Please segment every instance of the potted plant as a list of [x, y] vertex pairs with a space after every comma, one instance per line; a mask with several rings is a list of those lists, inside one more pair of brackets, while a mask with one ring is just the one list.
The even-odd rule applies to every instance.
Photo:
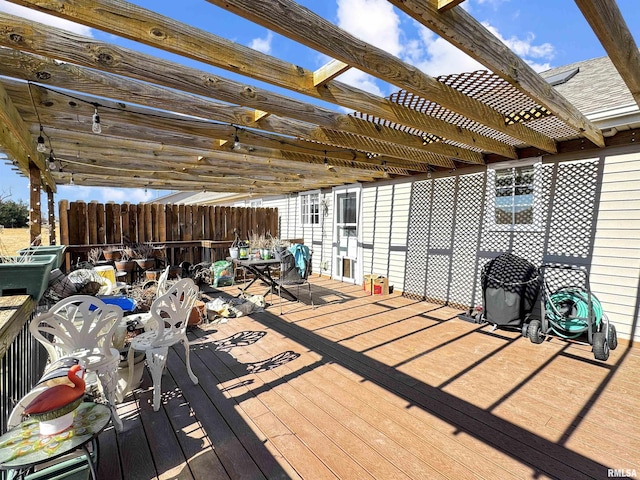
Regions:
[[131, 255], [131, 250], [129, 248], [121, 250], [120, 255], [120, 259], [115, 261], [116, 270], [125, 272], [129, 273], [133, 271], [135, 267], [136, 263], [132, 260]]
[[110, 245], [103, 249], [103, 253], [105, 260], [110, 261], [116, 261], [120, 259], [122, 251], [122, 246]]
[[130, 375], [128, 357], [130, 340], [139, 334], [144, 332], [144, 328], [135, 314], [129, 317], [124, 317], [118, 326], [113, 338], [113, 346], [120, 351], [120, 360], [118, 368], [116, 394], [118, 401], [122, 401], [127, 392], [136, 388], [140, 385], [144, 369], [145, 352], [141, 351], [135, 351], [134, 356], [134, 370], [132, 375]]
[[144, 243], [135, 245], [132, 251], [135, 261], [142, 270], [147, 270], [155, 267], [155, 263], [154, 250], [153, 246], [147, 243]]
[[257, 234], [252, 234], [250, 241], [250, 245], [253, 250], [257, 252], [256, 257], [264, 259], [269, 259], [271, 255], [269, 248], [269, 242], [265, 236]]
[[281, 260], [282, 255], [287, 249], [290, 246], [290, 242], [276, 237], [270, 237], [270, 248], [273, 254], [273, 257], [278, 260]]
[[236, 233], [234, 240], [229, 248], [229, 254], [232, 259], [235, 259], [239, 258], [239, 245], [238, 247], [239, 242], [239, 238]]
[[156, 258], [161, 259], [161, 260], [166, 258], [166, 245], [154, 245], [156, 246], [152, 246], [153, 250], [153, 256]]
[[99, 264], [101, 260], [100, 260], [103, 254], [103, 250], [99, 248], [92, 248], [88, 253], [88, 261], [95, 266]]

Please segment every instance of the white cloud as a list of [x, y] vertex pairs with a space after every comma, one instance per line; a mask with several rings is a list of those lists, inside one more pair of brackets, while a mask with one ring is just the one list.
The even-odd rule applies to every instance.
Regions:
[[93, 37], [91, 28], [66, 20], [50, 15], [25, 7], [9, 3], [5, 1], [0, 1], [0, 11], [27, 19], [50, 26], [55, 27], [69, 31], [86, 36]]
[[270, 30], [265, 38], [254, 38], [249, 45], [252, 49], [257, 50], [268, 55], [271, 51], [271, 43], [273, 38], [273, 34]]
[[78, 200], [89, 201], [93, 200], [94, 194], [93, 196], [94, 189], [91, 187], [72, 185], [57, 185], [57, 193], [60, 198], [67, 198], [65, 199], [73, 198], [73, 201]]
[[103, 202], [112, 201], [119, 203], [125, 202], [136, 203], [151, 201], [154, 197], [153, 191], [137, 188], [139, 189], [128, 189], [113, 188], [109, 189], [99, 189]]
[[[439, 37], [425, 27], [416, 23], [416, 28], [418, 32], [419, 39], [411, 39], [406, 42], [402, 57], [407, 61], [415, 65], [430, 76], [435, 76], [479, 70], [486, 70], [487, 68], [445, 40]], [[535, 44], [535, 34], [529, 33], [524, 38], [512, 37], [508, 39], [501, 36], [497, 29], [485, 22], [483, 25], [500, 40], [532, 67], [536, 71], [543, 71], [551, 68], [549, 63], [555, 53], [554, 47], [550, 43]]]
[[[534, 44], [535, 36], [533, 33], [528, 33], [524, 39], [513, 36], [508, 39], [504, 38], [497, 30], [496, 28], [487, 23], [483, 23], [484, 26], [508, 47], [527, 62], [535, 71], [542, 71], [550, 68], [549, 62], [555, 57], [555, 48], [549, 43], [545, 43], [537, 45]], [[545, 63], [541, 63], [537, 60], [548, 61]]]
[[376, 95], [383, 96], [383, 93], [376, 82], [375, 77], [354, 68], [351, 68], [338, 77], [339, 81]]
[[106, 203], [110, 201], [118, 203], [128, 202], [133, 203], [147, 202], [155, 198], [154, 190], [134, 189], [98, 187], [94, 187], [75, 185], [58, 185], [58, 194], [60, 198], [65, 198], [71, 201], [82, 200], [87, 202], [95, 200], [102, 203]]
[[398, 57], [402, 49], [402, 44], [400, 38], [400, 20], [393, 7], [387, 0], [338, 0], [338, 9], [337, 13], [338, 25], [343, 29], [360, 39], [378, 47]]
[[436, 77], [440, 75], [473, 71], [486, 68], [481, 64], [457, 48], [447, 41], [435, 35], [432, 31], [421, 25], [419, 25], [418, 30], [420, 39], [408, 42], [405, 52], [405, 59], [415, 65], [430, 76]]

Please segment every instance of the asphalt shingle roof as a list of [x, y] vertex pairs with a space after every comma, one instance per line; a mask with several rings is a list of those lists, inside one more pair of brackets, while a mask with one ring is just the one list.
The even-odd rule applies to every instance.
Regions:
[[552, 69], [541, 73], [541, 77], [548, 78], [557, 74], [579, 68], [579, 72], [567, 82], [553, 87], [579, 110], [586, 115], [596, 112], [635, 103], [629, 90], [609, 58], [605, 56], [575, 63]]

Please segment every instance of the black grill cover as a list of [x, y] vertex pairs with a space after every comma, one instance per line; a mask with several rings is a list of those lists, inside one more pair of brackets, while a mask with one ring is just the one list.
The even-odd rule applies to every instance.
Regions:
[[481, 272], [481, 279], [483, 288], [484, 308], [484, 317], [487, 322], [498, 325], [517, 326], [521, 325], [527, 315], [531, 313], [539, 294], [539, 273], [537, 268], [527, 260], [509, 253], [504, 253], [485, 264]]

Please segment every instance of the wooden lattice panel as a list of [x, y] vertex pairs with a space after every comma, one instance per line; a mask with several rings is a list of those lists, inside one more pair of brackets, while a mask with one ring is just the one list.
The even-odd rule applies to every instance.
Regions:
[[[536, 111], [542, 108], [499, 76], [489, 71], [478, 71], [437, 77], [437, 80], [471, 97], [484, 103], [504, 115], [505, 119], [523, 112]], [[501, 142], [515, 147], [522, 146], [522, 142], [507, 135], [492, 129], [445, 108], [437, 103], [401, 89], [389, 97], [391, 101], [398, 104]], [[521, 119], [530, 128], [552, 138], [560, 140], [575, 136], [577, 132], [553, 115], [547, 115], [541, 118], [533, 114]], [[408, 127], [370, 115], [354, 112], [354, 116], [382, 125], [422, 137], [426, 133], [416, 128]], [[479, 151], [474, 147], [444, 139], [446, 144]]]
[[380, 141], [340, 131], [325, 129], [323, 131], [326, 136], [322, 141], [327, 144], [336, 146], [345, 145], [358, 145], [358, 149], [363, 151], [374, 152], [393, 157], [448, 168], [454, 168], [453, 160], [445, 156], [421, 150], [404, 147], [399, 145]]

